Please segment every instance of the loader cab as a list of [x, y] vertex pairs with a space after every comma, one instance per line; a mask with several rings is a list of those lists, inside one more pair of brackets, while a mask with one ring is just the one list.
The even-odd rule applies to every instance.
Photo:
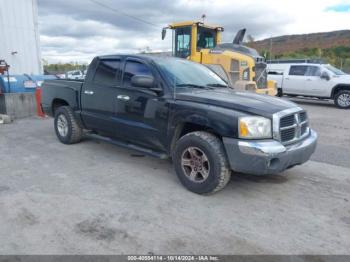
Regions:
[[221, 33], [224, 29], [222, 27], [218, 27], [205, 25], [200, 22], [194, 22], [190, 22], [174, 23], [163, 29], [162, 36], [164, 40], [167, 28], [173, 30], [173, 55], [177, 57], [184, 58], [188, 58], [195, 61], [197, 56], [199, 56], [202, 49], [211, 49], [221, 42]]

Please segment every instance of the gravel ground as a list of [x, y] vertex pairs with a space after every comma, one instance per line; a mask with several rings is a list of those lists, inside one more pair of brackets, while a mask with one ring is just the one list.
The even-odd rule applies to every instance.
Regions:
[[350, 155], [350, 124], [349, 111], [339, 110], [327, 102], [307, 102], [295, 98], [295, 101], [308, 110], [312, 126], [319, 134], [319, 144], [316, 152], [308, 163], [289, 170], [280, 175], [261, 177], [234, 174], [232, 180], [224, 190], [212, 196], [200, 196], [187, 191], [180, 185], [170, 162], [141, 156], [137, 153], [93, 140], [86, 140], [79, 144], [67, 146], [58, 142], [53, 131], [53, 120], [33, 118], [20, 120], [8, 125], [0, 125], [0, 254], [144, 254], [150, 252], [159, 254], [350, 254], [350, 163], [348, 159]]

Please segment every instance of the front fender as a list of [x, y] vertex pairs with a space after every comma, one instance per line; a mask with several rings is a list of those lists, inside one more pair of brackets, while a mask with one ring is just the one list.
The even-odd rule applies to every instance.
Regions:
[[331, 97], [331, 98], [335, 98], [334, 97], [337, 91], [341, 89], [350, 90], [350, 86], [349, 82], [348, 84], [341, 84], [341, 83], [336, 85], [332, 88]]
[[169, 137], [172, 138], [177, 135], [178, 129], [188, 123], [197, 125], [202, 126], [206, 129], [214, 130], [214, 132], [222, 137], [227, 137], [238, 138], [238, 118], [247, 114], [242, 112], [236, 111], [231, 109], [223, 108], [216, 106], [186, 101], [176, 101], [171, 112], [169, 124]]

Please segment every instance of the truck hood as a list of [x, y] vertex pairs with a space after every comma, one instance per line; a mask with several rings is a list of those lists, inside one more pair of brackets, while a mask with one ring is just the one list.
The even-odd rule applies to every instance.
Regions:
[[335, 82], [345, 84], [350, 84], [350, 76], [348, 73], [347, 75], [343, 75], [333, 76], [332, 80]]
[[295, 103], [275, 97], [247, 92], [236, 91], [232, 89], [226, 88], [219, 88], [211, 90], [195, 90], [179, 92], [176, 93], [176, 100], [180, 100], [208, 104], [231, 109], [243, 112], [270, 117], [273, 114], [280, 111], [291, 108], [298, 107]]

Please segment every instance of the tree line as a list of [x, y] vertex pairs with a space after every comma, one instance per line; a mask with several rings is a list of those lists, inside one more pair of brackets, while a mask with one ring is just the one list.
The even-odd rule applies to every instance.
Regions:
[[349, 73], [350, 73], [350, 46], [338, 46], [330, 48], [305, 48], [300, 50], [278, 54], [274, 55], [272, 49], [272, 54], [267, 50], [262, 50], [261, 53], [266, 59], [302, 59], [306, 58], [315, 59], [321, 59], [328, 63], [333, 65]]

